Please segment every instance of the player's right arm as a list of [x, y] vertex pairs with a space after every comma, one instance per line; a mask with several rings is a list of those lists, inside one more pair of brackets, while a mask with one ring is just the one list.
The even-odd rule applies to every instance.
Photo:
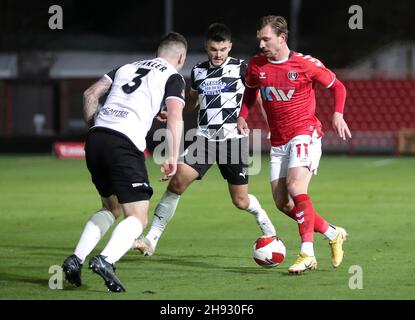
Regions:
[[256, 64], [251, 61], [248, 66], [248, 67], [245, 79], [245, 89], [242, 102], [241, 109], [239, 116], [237, 120], [237, 128], [240, 133], [245, 135], [249, 134], [249, 128], [246, 121], [248, 117], [249, 113], [249, 109], [255, 105], [257, 100], [258, 94], [259, 81], [257, 71]]
[[112, 82], [106, 75], [96, 82], [85, 91], [83, 95], [83, 111], [84, 119], [89, 129], [94, 125], [95, 117], [98, 111], [99, 104], [99, 100], [108, 90], [111, 86]]
[[[260, 93], [259, 95], [259, 91], [257, 91], [257, 98], [256, 103], [260, 108], [263, 118], [268, 128], [269, 128], [269, 125], [267, 115], [263, 105], [263, 103]], [[268, 132], [266, 136], [266, 139], [269, 140], [271, 139], [271, 133], [269, 129]]]

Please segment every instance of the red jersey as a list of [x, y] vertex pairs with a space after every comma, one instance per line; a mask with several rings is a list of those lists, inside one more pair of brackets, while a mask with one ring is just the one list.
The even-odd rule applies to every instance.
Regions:
[[[272, 146], [278, 146], [286, 143], [296, 136], [306, 134], [311, 136], [315, 129], [322, 136], [322, 125], [315, 115], [315, 109], [316, 105], [314, 87], [315, 81], [328, 88], [333, 84], [336, 79], [335, 74], [324, 66], [319, 60], [307, 55], [295, 52], [291, 52], [287, 60], [279, 61], [275, 61], [269, 60], [265, 57], [260, 55], [253, 57], [249, 63], [246, 78], [246, 87], [260, 89], [263, 106], [266, 113], [271, 134], [271, 142]], [[244, 103], [242, 109], [247, 107]]]

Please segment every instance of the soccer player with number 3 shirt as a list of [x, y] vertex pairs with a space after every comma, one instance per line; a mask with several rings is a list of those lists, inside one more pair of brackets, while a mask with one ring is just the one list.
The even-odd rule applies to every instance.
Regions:
[[[125, 219], [113, 229], [111, 237], [100, 254], [91, 258], [88, 264], [89, 268], [103, 279], [109, 291], [125, 293], [126, 289], [115, 272], [115, 265], [131, 247], [135, 239], [140, 236], [147, 224], [147, 214], [153, 190], [150, 184], [145, 162], [146, 137], [154, 119], [165, 104], [167, 108], [168, 158], [162, 165], [163, 179], [170, 178], [176, 174], [182, 130], [182, 113], [184, 105], [185, 81], [179, 71], [183, 68], [187, 54], [187, 41], [182, 34], [171, 32], [162, 37], [158, 46], [156, 58], [128, 63], [108, 73], [88, 88], [84, 94], [84, 118], [90, 128], [86, 140], [85, 149], [86, 163], [93, 182], [100, 196], [103, 207], [96, 212], [88, 219], [74, 252], [66, 258], [62, 265], [62, 270], [68, 282], [78, 287], [82, 285], [82, 267], [87, 257], [94, 249], [119, 216], [124, 215]], [[99, 108], [99, 101], [108, 91], [108, 96], [103, 106]]]
[[331, 70], [327, 69], [319, 60], [307, 55], [291, 51], [287, 46], [288, 29], [287, 22], [282, 16], [268, 16], [261, 18], [257, 33], [261, 54], [253, 57], [249, 63], [246, 79], [246, 88], [238, 121], [238, 130], [246, 134], [250, 131], [245, 120], [248, 116], [250, 108], [255, 105], [258, 91], [260, 91], [263, 107], [266, 113], [271, 133], [270, 176], [273, 198], [278, 209], [297, 221], [301, 238], [301, 247], [297, 260], [288, 269], [289, 273], [299, 273], [318, 268], [313, 246], [315, 231], [324, 234], [329, 241], [332, 257], [332, 265], [337, 268], [343, 260], [343, 244], [347, 235], [345, 229], [330, 224], [315, 211], [308, 193], [308, 187], [313, 175], [317, 173], [321, 152], [322, 125], [315, 115], [315, 102], [314, 84], [319, 83], [333, 92], [334, 100], [333, 129], [341, 139], [351, 138], [351, 133], [343, 117], [343, 113], [346, 96], [346, 89]]

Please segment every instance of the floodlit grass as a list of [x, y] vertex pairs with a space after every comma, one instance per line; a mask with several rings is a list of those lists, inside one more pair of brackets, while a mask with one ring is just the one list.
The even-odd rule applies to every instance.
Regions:
[[[49, 289], [49, 267], [60, 264], [74, 249], [86, 220], [99, 206], [100, 202], [84, 162], [77, 160], [60, 160], [47, 156], [1, 156], [0, 164], [0, 299], [141, 299], [145, 300], [196, 299], [249, 299], [253, 300], [306, 299], [415, 299], [415, 267], [413, 253], [415, 218], [415, 157], [388, 158], [382, 157], [323, 157], [318, 174], [311, 183], [310, 194], [318, 212], [332, 224], [344, 226], [351, 236], [345, 245], [345, 261], [339, 269], [331, 268], [328, 242], [316, 233], [315, 248], [319, 267], [317, 271], [297, 276], [288, 276], [287, 269], [298, 253], [299, 238], [296, 224], [274, 208], [268, 181], [268, 156], [263, 157], [261, 174], [250, 177], [250, 192], [255, 195], [269, 214], [287, 248], [286, 261], [277, 268], [267, 269], [257, 266], [251, 257], [251, 248], [254, 241], [260, 234], [253, 217], [233, 207], [224, 181], [216, 167], [212, 168], [202, 181], [195, 182], [182, 197], [177, 212], [159, 243], [156, 255], [144, 258], [132, 251], [127, 253], [117, 265], [117, 273], [129, 291], [124, 294], [108, 294], [101, 278], [84, 267], [82, 288], [74, 288], [65, 282], [63, 291]], [[154, 208], [167, 185], [158, 181], [159, 169], [149, 158], [147, 163], [152, 185], [155, 191], [151, 204], [150, 221]], [[363, 273], [363, 289], [349, 289], [352, 275], [350, 266], [361, 266]], [[93, 253], [98, 254], [110, 236], [109, 231]]]

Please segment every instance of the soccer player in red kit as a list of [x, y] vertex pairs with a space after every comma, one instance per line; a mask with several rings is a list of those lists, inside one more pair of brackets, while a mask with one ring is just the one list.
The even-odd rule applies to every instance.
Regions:
[[246, 79], [246, 88], [238, 121], [238, 129], [247, 135], [249, 129], [245, 120], [248, 116], [249, 108], [255, 105], [259, 89], [271, 133], [271, 151], [270, 176], [273, 198], [278, 209], [297, 221], [301, 238], [301, 247], [297, 260], [288, 269], [289, 273], [298, 273], [318, 268], [313, 246], [314, 231], [324, 234], [328, 238], [331, 249], [333, 266], [338, 268], [343, 258], [343, 243], [347, 235], [345, 229], [330, 224], [315, 212], [308, 193], [308, 188], [312, 175], [316, 173], [321, 155], [322, 125], [315, 115], [315, 101], [314, 84], [319, 83], [333, 92], [334, 100], [333, 126], [337, 135], [344, 140], [352, 135], [343, 117], [343, 113], [346, 96], [346, 89], [333, 72], [326, 68], [318, 59], [292, 51], [288, 48], [287, 41], [288, 28], [286, 20], [280, 16], [266, 16], [261, 19], [257, 34], [261, 54], [253, 57], [249, 63]]

